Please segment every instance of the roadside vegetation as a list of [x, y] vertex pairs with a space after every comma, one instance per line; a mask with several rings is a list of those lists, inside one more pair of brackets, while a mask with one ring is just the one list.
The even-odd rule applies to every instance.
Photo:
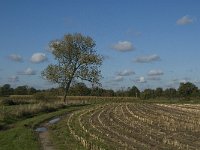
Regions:
[[[41, 148], [40, 141], [38, 140], [38, 136], [34, 130], [39, 124], [54, 117], [67, 114], [71, 112], [82, 108], [85, 105], [68, 105], [70, 106], [66, 106], [63, 108], [59, 108], [59, 110], [51, 112], [39, 112], [35, 114], [32, 114], [32, 116], [23, 116], [23, 118], [17, 118], [14, 116], [10, 116], [9, 121], [10, 122], [3, 122], [5, 123], [3, 127], [1, 128], [0, 133], [0, 150], [13, 150], [13, 148], [17, 150], [26, 149], [33, 150], [37, 150]], [[7, 109], [11, 110], [11, 107]]]

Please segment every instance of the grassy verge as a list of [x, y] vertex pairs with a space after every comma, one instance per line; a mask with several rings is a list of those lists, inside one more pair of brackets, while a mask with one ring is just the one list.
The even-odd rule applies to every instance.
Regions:
[[39, 124], [44, 121], [54, 117], [57, 116], [67, 113], [71, 111], [77, 110], [84, 106], [79, 105], [75, 105], [73, 106], [68, 106], [67, 108], [59, 110], [58, 111], [44, 114], [41, 114], [32, 118], [26, 119], [22, 121], [19, 121], [14, 124], [11, 125], [14, 126], [10, 129], [2, 131], [0, 131], [0, 150], [14, 150], [12, 149], [19, 150], [36, 150], [40, 149], [40, 145], [39, 144], [37, 135], [34, 131], [34, 128]]

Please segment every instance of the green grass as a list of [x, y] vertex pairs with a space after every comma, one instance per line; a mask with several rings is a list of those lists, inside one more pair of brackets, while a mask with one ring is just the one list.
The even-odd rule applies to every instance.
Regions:
[[74, 139], [73, 135], [71, 135], [68, 127], [67, 126], [67, 118], [65, 118], [65, 119], [58, 123], [58, 124], [51, 126], [50, 130], [49, 130], [51, 138], [51, 141], [54, 141], [55, 148], [61, 150], [85, 150], [85, 149], [80, 143], [80, 142], [75, 139]]
[[12, 149], [19, 150], [36, 150], [40, 149], [40, 146], [37, 135], [34, 131], [34, 128], [39, 124], [44, 121], [54, 117], [57, 116], [79, 109], [83, 106], [80, 105], [76, 105], [72, 106], [68, 106], [67, 108], [59, 110], [58, 111], [44, 114], [20, 121], [16, 122], [17, 123], [10, 125], [13, 126], [11, 129], [3, 130], [5, 131], [0, 131], [0, 150], [14, 150]]

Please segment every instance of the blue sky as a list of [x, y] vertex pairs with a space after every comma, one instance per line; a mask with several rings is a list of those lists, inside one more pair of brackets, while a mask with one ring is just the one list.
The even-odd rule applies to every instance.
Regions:
[[48, 50], [48, 44], [51, 40], [60, 39], [67, 33], [75, 33], [79, 32], [85, 35], [91, 36], [96, 42], [96, 51], [106, 57], [101, 68], [103, 77], [101, 82], [104, 88], [120, 89], [130, 87], [135, 85], [141, 89], [161, 87], [165, 88], [172, 87], [177, 88], [180, 82], [184, 82], [189, 81], [195, 83], [198, 87], [200, 84], [200, 67], [199, 63], [200, 51], [200, 47], [199, 43], [200, 37], [200, 1], [196, 0], [133, 0], [103, 0], [99, 1], [91, 0], [58, 0], [21, 0], [17, 1], [5, 0], [0, 0], [0, 16], [1, 20], [0, 27], [0, 86], [6, 83], [8, 83], [15, 87], [19, 85], [26, 85], [33, 86], [37, 88], [50, 88], [54, 86], [41, 78], [41, 71], [49, 64], [54, 62], [52, 55]]

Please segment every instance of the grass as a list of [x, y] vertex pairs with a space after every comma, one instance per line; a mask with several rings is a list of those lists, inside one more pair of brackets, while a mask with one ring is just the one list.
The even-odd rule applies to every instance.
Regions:
[[55, 144], [56, 149], [63, 150], [76, 150], [74, 149], [79, 150], [85, 150], [85, 148], [75, 139], [74, 138], [70, 133], [70, 131], [67, 126], [67, 118], [70, 116], [68, 116], [63, 120], [58, 123], [58, 124], [51, 126], [50, 130], [49, 130], [51, 137], [51, 141], [54, 141], [54, 146]]
[[0, 150], [14, 150], [12, 149], [19, 150], [28, 150], [26, 149], [32, 150], [36, 150], [40, 149], [40, 144], [39, 144], [37, 135], [34, 131], [34, 128], [39, 124], [44, 121], [54, 117], [57, 116], [79, 109], [83, 106], [80, 105], [76, 105], [72, 106], [68, 106], [67, 108], [59, 110], [58, 111], [45, 114], [41, 114], [38, 116], [20, 121], [16, 122], [17, 123], [12, 124], [12, 128], [5, 130], [0, 132]]

